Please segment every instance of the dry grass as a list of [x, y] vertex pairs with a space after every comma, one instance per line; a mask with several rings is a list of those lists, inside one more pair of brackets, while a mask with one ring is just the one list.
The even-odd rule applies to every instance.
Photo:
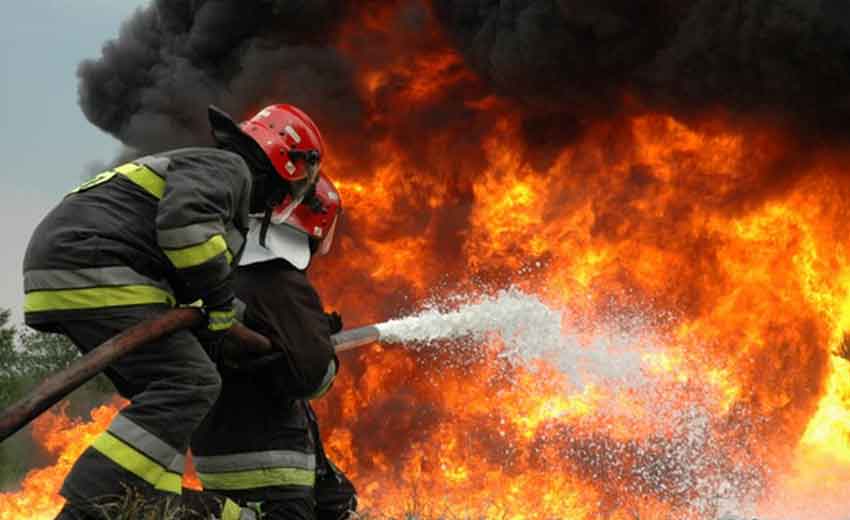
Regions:
[[[202, 513], [182, 506], [179, 498], [163, 499], [153, 502], [146, 500], [140, 493], [129, 489], [124, 496], [105, 503], [97, 508], [109, 520], [207, 520], [216, 518], [208, 511]], [[433, 507], [421, 504], [414, 495], [403, 509], [404, 513], [391, 515], [368, 509], [351, 513], [347, 520], [508, 520], [509, 515], [482, 516], [455, 514], [445, 508], [438, 510]], [[667, 516], [660, 518], [656, 514], [634, 510], [627, 513], [628, 520], [678, 520]], [[751, 520], [750, 517], [722, 516], [717, 520]], [[573, 519], [546, 516], [544, 520], [571, 520]]]
[[203, 520], [211, 517], [182, 507], [179, 498], [169, 498], [152, 501], [145, 498], [140, 492], [128, 487], [124, 495], [111, 500], [106, 500], [95, 508], [108, 520]]

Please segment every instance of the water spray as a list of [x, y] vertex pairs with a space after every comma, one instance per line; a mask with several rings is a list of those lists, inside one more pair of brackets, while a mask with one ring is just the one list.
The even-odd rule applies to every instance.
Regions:
[[453, 309], [447, 309], [432, 305], [415, 314], [372, 325], [344, 331], [331, 337], [338, 353], [375, 342], [394, 343], [414, 346], [431, 344], [436, 342], [461, 340], [479, 342], [494, 334], [499, 336], [504, 343], [503, 355], [521, 354], [538, 354], [558, 345], [561, 337], [561, 312], [548, 307], [536, 297], [511, 288], [473, 302], [465, 302]]

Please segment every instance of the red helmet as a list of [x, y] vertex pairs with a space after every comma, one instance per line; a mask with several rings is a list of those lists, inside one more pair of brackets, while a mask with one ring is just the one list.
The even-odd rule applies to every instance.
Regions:
[[326, 177], [320, 176], [314, 190], [303, 203], [299, 204], [292, 210], [292, 200], [290, 195], [272, 210], [272, 217], [267, 221], [258, 217], [252, 218], [244, 252], [239, 265], [246, 265], [278, 258], [284, 259], [298, 269], [307, 269], [312, 256], [327, 254], [333, 242], [336, 228], [342, 211], [339, 193]]
[[252, 117], [239, 125], [241, 130], [255, 141], [263, 151], [280, 177], [288, 182], [299, 181], [306, 179], [311, 186], [318, 174], [321, 161], [325, 151], [323, 139], [317, 126], [307, 114], [292, 105], [284, 104], [277, 104], [265, 107]]
[[299, 205], [281, 223], [281, 219], [286, 211], [291, 199], [287, 197], [281, 204], [274, 208], [271, 219], [273, 223], [288, 225], [304, 233], [317, 243], [314, 254], [321, 256], [328, 253], [333, 243], [336, 227], [342, 211], [341, 198], [338, 192], [330, 180], [325, 175], [320, 175], [316, 183], [313, 195]]

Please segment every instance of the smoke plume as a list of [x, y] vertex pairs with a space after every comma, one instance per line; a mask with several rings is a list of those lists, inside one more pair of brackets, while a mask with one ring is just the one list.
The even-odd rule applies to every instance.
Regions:
[[434, 0], [435, 9], [472, 66], [500, 92], [532, 103], [555, 104], [583, 114], [622, 111], [624, 94], [633, 94], [650, 107], [686, 111], [723, 107], [739, 112], [791, 118], [806, 125], [833, 126], [850, 114], [850, 6], [837, 0], [691, 0], [680, 2], [664, 0], [608, 0], [590, 2], [579, 0], [507, 0], [496, 2], [473, 0]]
[[[718, 109], [745, 116], [791, 123], [805, 134], [841, 133], [850, 109], [850, 7], [837, 0], [604, 0], [598, 3], [579, 0], [400, 0], [351, 4], [338, 0], [285, 2], [268, 0], [157, 0], [125, 21], [118, 38], [105, 44], [101, 57], [80, 64], [80, 105], [91, 122], [140, 152], [209, 142], [205, 106], [215, 103], [240, 118], [266, 103], [284, 101], [304, 107], [327, 133], [341, 140], [353, 134], [378, 136], [390, 131], [369, 115], [354, 79], [366, 68], [386, 69], [436, 44], [455, 45], [481, 82], [460, 84], [462, 92], [447, 95], [416, 117], [417, 125], [397, 125], [391, 130], [398, 136], [410, 129], [414, 142], [423, 126], [469, 121], [468, 101], [492, 93], [514, 100], [523, 114], [524, 139], [538, 147], [533, 159], [544, 167], [553, 152], [580, 134], [584, 122], [634, 111], [669, 111], [682, 117]], [[376, 37], [367, 17], [389, 7], [400, 13], [392, 24], [407, 37], [389, 41]], [[383, 84], [371, 111], [407, 109], [392, 102], [393, 91], [412, 79], [400, 78]], [[431, 10], [448, 41], [423, 28]], [[348, 55], [340, 47], [342, 27], [347, 27]]]
[[208, 104], [216, 104], [239, 118], [268, 101], [284, 97], [288, 102], [299, 105], [329, 126], [354, 124], [359, 118], [359, 105], [351, 83], [349, 67], [328, 43], [345, 12], [342, 1], [305, 2], [213, 0], [157, 0], [136, 13], [123, 24], [118, 38], [105, 44], [101, 58], [83, 62], [79, 67], [81, 107], [91, 122], [120, 139], [124, 144], [145, 152], [185, 145], [210, 143], [206, 111]]

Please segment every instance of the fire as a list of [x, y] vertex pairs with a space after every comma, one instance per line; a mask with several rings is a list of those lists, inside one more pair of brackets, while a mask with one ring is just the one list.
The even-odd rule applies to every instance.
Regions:
[[[347, 214], [333, 255], [315, 264], [312, 275], [329, 307], [341, 310], [348, 327], [383, 320], [414, 309], [427, 298], [514, 285], [563, 311], [563, 325], [589, 353], [616, 330], [629, 330], [622, 349], [637, 356], [630, 367], [640, 374], [635, 383], [564, 370], [552, 357], [517, 366], [504, 358], [498, 337], [475, 346], [445, 345], [427, 351], [380, 345], [343, 356], [343, 373], [330, 394], [318, 403], [328, 454], [353, 478], [366, 509], [398, 517], [411, 510], [427, 516], [592, 519], [672, 518], [712, 520], [727, 512], [839, 520], [848, 515], [842, 490], [850, 469], [850, 363], [838, 356], [850, 327], [850, 258], [846, 201], [850, 199], [845, 152], [827, 147], [802, 151], [791, 130], [764, 123], [743, 122], [721, 111], [685, 117], [643, 110], [582, 122], [582, 129], [558, 149], [526, 138], [527, 112], [542, 109], [512, 102], [488, 91], [431, 21], [414, 36], [393, 29], [400, 15], [397, 3], [387, 2], [341, 28], [336, 44], [356, 68], [368, 123], [362, 135], [328, 135], [333, 153], [326, 166], [343, 195]], [[0, 495], [0, 505], [49, 512], [58, 508], [57, 485], [67, 467], [65, 453], [47, 477], [28, 476], [20, 493]], [[57, 433], [84, 427], [59, 422], [51, 414], [38, 422]], [[87, 424], [94, 433], [107, 423]], [[609, 364], [626, 363], [612, 353]]]
[[63, 480], [76, 459], [94, 439], [98, 435], [106, 428], [122, 404], [117, 399], [114, 404], [101, 406], [91, 411], [91, 422], [70, 419], [66, 413], [66, 406], [60, 406], [47, 411], [33, 422], [31, 433], [47, 453], [55, 457], [56, 461], [53, 465], [28, 472], [20, 486], [20, 491], [0, 494], [0, 520], [15, 520], [25, 518], [37, 520], [54, 518], [65, 502], [58, 494]]
[[[412, 96], [416, 81], [400, 82], [395, 92], [380, 91], [374, 78], [430, 78], [444, 60], [372, 63], [360, 58], [358, 42], [343, 31], [341, 45], [362, 68], [363, 91], [382, 111], [380, 123], [390, 129], [377, 148], [381, 164], [363, 176], [343, 160], [338, 165], [351, 238], [342, 242], [340, 259], [329, 259], [313, 275], [336, 308], [361, 323], [402, 311], [425, 296], [514, 284], [565, 310], [564, 324], [593, 338], [609, 320], [639, 316], [650, 333], [634, 341], [649, 388], [598, 384], [574, 385], [545, 359], [536, 370], [506, 366], [496, 354], [499, 345], [481, 345], [486, 355], [460, 348], [413, 354], [397, 349], [376, 349], [345, 358], [345, 375], [321, 406], [329, 450], [354, 477], [369, 508], [399, 516], [416, 503], [448, 514], [537, 518], [663, 518], [714, 518], [727, 511], [709, 497], [725, 492], [742, 514], [773, 514], [822, 496], [818, 518], [841, 518], [840, 482], [826, 475], [847, 471], [847, 362], [830, 354], [841, 346], [847, 328], [848, 270], [842, 241], [847, 186], [836, 181], [844, 167], [830, 149], [807, 152], [808, 160], [795, 161], [793, 136], [778, 128], [740, 124], [720, 112], [686, 120], [667, 114], [646, 113], [589, 123], [573, 142], [542, 159], [523, 136], [523, 112], [506, 100], [480, 94], [474, 77], [447, 74], [428, 96]], [[466, 109], [466, 126], [451, 117], [444, 127], [419, 125], [421, 139], [412, 148], [405, 138], [408, 120], [451, 105]], [[385, 23], [372, 22], [367, 29], [380, 40], [406, 46], [390, 29], [392, 14], [383, 13]], [[436, 33], [421, 46], [425, 56], [449, 52]], [[362, 293], [372, 294], [379, 311], [354, 300]], [[447, 151], [465, 158], [454, 164], [444, 161]], [[785, 172], [772, 187], [774, 171]]]
[[[28, 472], [19, 486], [20, 490], [0, 494], [0, 520], [14, 520], [26, 518], [32, 520], [53, 519], [65, 503], [59, 493], [63, 481], [75, 461], [99, 434], [106, 429], [117, 413], [126, 405], [127, 401], [116, 396], [111, 403], [94, 408], [90, 413], [90, 421], [68, 417], [66, 401], [48, 411], [32, 422], [32, 436], [45, 451], [56, 459], [50, 466]], [[184, 488], [201, 489], [199, 480], [189, 459], [188, 468], [184, 478]]]

